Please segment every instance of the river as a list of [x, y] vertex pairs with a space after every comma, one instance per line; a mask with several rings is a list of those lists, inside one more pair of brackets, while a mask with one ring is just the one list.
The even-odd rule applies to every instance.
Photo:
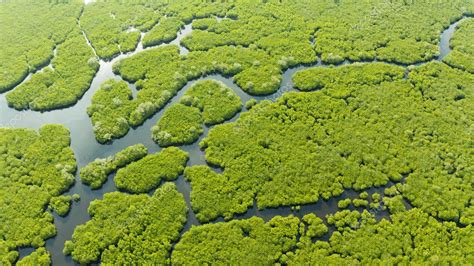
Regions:
[[[0, 95], [0, 125], [5, 127], [28, 128], [39, 129], [42, 125], [55, 123], [64, 125], [71, 131], [71, 146], [74, 151], [79, 169], [95, 159], [109, 156], [133, 144], [142, 143], [148, 148], [150, 153], [159, 152], [160, 148], [151, 138], [150, 130], [162, 116], [162, 110], [149, 119], [141, 126], [135, 129], [132, 128], [126, 136], [106, 145], [99, 144], [95, 139], [90, 119], [86, 112], [86, 108], [90, 105], [91, 99], [102, 83], [109, 79], [123, 80], [112, 72], [112, 65], [121, 59], [132, 56], [144, 49], [141, 43], [143, 34], [135, 51], [126, 54], [122, 54], [110, 61], [100, 61], [100, 67], [89, 89], [75, 105], [68, 108], [46, 112], [18, 111], [8, 107], [5, 97], [5, 93]], [[71, 258], [63, 255], [62, 250], [65, 241], [70, 239], [76, 226], [87, 222], [90, 218], [87, 211], [90, 202], [96, 199], [101, 199], [105, 193], [117, 190], [113, 181], [113, 173], [100, 190], [92, 190], [87, 186], [81, 183], [78, 174], [76, 174], [76, 183], [66, 194], [78, 193], [81, 197], [81, 201], [74, 203], [68, 216], [60, 217], [54, 214], [54, 222], [57, 229], [57, 236], [46, 241], [46, 248], [51, 254], [51, 258], [54, 265], [75, 265]], [[342, 196], [325, 201], [321, 200], [316, 203], [302, 206], [300, 211], [294, 211], [289, 207], [284, 207], [259, 211], [255, 206], [242, 215], [237, 215], [236, 219], [258, 216], [267, 221], [277, 215], [286, 215], [293, 214], [300, 217], [308, 213], [314, 213], [321, 217], [338, 210], [337, 205], [338, 200], [345, 197], [356, 197], [358, 193], [349, 189]], [[233, 80], [219, 75], [211, 75], [188, 82], [170, 102], [165, 108], [179, 101], [180, 97], [198, 80], [213, 79], [221, 81], [235, 91], [241, 98], [243, 103], [252, 98], [259, 100], [267, 99], [274, 100], [285, 92], [294, 90], [291, 78], [295, 72], [315, 66], [327, 67], [319, 61], [311, 66], [300, 66], [288, 69], [283, 74], [281, 85], [277, 92], [269, 96], [252, 96], [246, 93], [235, 84]], [[189, 210], [188, 220], [183, 231], [187, 231], [191, 226], [199, 224], [191, 208], [190, 201], [190, 185], [181, 175], [175, 182], [180, 192], [184, 194]], [[195, 165], [206, 164], [204, 154], [199, 148], [198, 143], [207, 135], [209, 128], [205, 127], [204, 133], [196, 143], [180, 147], [189, 153], [190, 159], [187, 165]], [[440, 34], [440, 54], [437, 60], [442, 60], [450, 51], [449, 42], [460, 19], [452, 24]], [[191, 25], [187, 24], [179, 33], [177, 38], [170, 43], [180, 45], [180, 53], [184, 54], [188, 52], [180, 43], [181, 39], [192, 31]], [[375, 210], [376, 218], [387, 217], [387, 212], [380, 210]], [[20, 256], [22, 257], [32, 252], [33, 248], [25, 248], [20, 250]], [[383, 192], [384, 187], [367, 190], [371, 192]], [[132, 84], [128, 85], [136, 96], [136, 87]], [[239, 114], [229, 121], [235, 121]], [[215, 221], [223, 221], [222, 218]], [[342, 64], [351, 63], [346, 61]]]

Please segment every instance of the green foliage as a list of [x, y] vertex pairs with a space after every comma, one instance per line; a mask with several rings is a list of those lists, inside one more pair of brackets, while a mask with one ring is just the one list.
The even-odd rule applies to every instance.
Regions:
[[67, 215], [70, 209], [72, 200], [72, 197], [68, 195], [59, 195], [61, 196], [52, 197], [50, 200], [49, 204], [49, 208], [54, 211], [60, 216], [64, 216], [63, 217]]
[[358, 228], [362, 225], [366, 223], [373, 223], [375, 220], [372, 214], [371, 214], [365, 210], [361, 213], [358, 211], [343, 210], [337, 212], [334, 214], [330, 214], [326, 216], [329, 225], [333, 225], [340, 231], [347, 231]]
[[413, 1], [408, 5], [404, 4], [405, 1], [333, 1], [327, 1], [325, 6], [321, 7], [320, 15], [315, 17], [313, 26], [315, 30], [314, 36], [316, 53], [320, 54], [323, 62], [335, 64], [340, 63], [346, 59], [353, 61], [367, 61], [375, 59], [405, 64], [412, 64], [432, 59], [438, 55], [437, 44], [439, 40], [439, 33], [453, 21], [462, 16], [462, 9], [469, 5], [469, 1], [460, 1], [456, 2], [446, 1], [429, 2], [425, 1]]
[[387, 208], [388, 208], [389, 212], [393, 214], [394, 213], [402, 212], [406, 211], [406, 209], [403, 197], [402, 195], [396, 195], [398, 196], [390, 197], [384, 197], [383, 199], [384, 207]]
[[394, 186], [389, 187], [384, 190], [384, 194], [387, 196], [393, 196], [398, 195], [401, 193], [398, 190], [397, 186], [394, 185]]
[[338, 208], [343, 209], [347, 208], [352, 202], [353, 201], [349, 198], [345, 198], [347, 199], [343, 199], [339, 201], [338, 202]]
[[407, 200], [414, 206], [418, 207], [431, 214], [445, 220], [453, 220], [468, 224], [472, 222], [472, 210], [471, 200], [474, 196], [473, 190], [472, 167], [473, 156], [472, 152], [472, 132], [468, 129], [473, 125], [474, 111], [473, 107], [474, 91], [474, 76], [463, 71], [451, 68], [441, 63], [435, 63], [427, 64], [413, 70], [409, 76], [416, 89], [420, 91], [424, 100], [424, 106], [426, 113], [413, 121], [419, 124], [416, 130], [411, 130], [406, 132], [416, 151], [410, 157], [413, 172], [408, 175], [404, 183], [398, 189]]
[[203, 132], [203, 126], [202, 128], [203, 119], [200, 110], [197, 108], [188, 106], [181, 104], [175, 104], [166, 109], [162, 117], [152, 129], [152, 134], [153, 140], [163, 147], [166, 146], [175, 145], [190, 144], [196, 141]]
[[383, 219], [379, 222], [372, 221], [361, 225], [355, 229], [349, 229], [343, 232], [335, 232], [330, 238], [329, 242], [308, 243], [297, 250], [288, 260], [288, 265], [311, 265], [315, 264], [330, 265], [380, 265], [411, 264], [415, 265], [422, 264], [455, 264], [459, 265], [470, 264], [474, 262], [473, 249], [471, 241], [474, 237], [474, 231], [471, 225], [464, 228], [456, 227], [455, 223], [449, 222], [440, 222], [416, 208], [409, 211], [391, 215], [391, 222]]
[[70, 143], [69, 131], [65, 127], [58, 125], [47, 125], [40, 128], [38, 133], [30, 129], [14, 129], [0, 128], [0, 240], [0, 264], [9, 264], [14, 262], [19, 254], [15, 250], [20, 247], [43, 247], [46, 239], [53, 237], [57, 233], [53, 221], [53, 216], [45, 210], [50, 204], [55, 205], [56, 197], [67, 190], [74, 182], [74, 173], [76, 169], [76, 163], [73, 152], [69, 147]]
[[184, 24], [179, 18], [171, 17], [165, 17], [160, 20], [159, 24], [155, 26], [148, 32], [144, 35], [142, 42], [144, 47], [147, 47], [157, 45], [164, 43], [169, 42], [176, 38], [178, 32]]
[[309, 91], [330, 88], [339, 89], [339, 93], [344, 92], [340, 87], [341, 85], [348, 86], [373, 85], [377, 85], [383, 82], [398, 80], [403, 78], [405, 70], [403, 67], [395, 66], [384, 63], [354, 63], [356, 64], [345, 65], [338, 67], [331, 67], [327, 68], [315, 67], [297, 72], [293, 77], [293, 82], [295, 83], [295, 87], [302, 91]]
[[355, 208], [356, 207], [367, 207], [369, 203], [367, 200], [363, 199], [354, 199], [352, 202]]
[[[80, 19], [80, 24], [87, 36], [99, 57], [107, 60], [112, 58], [121, 53], [125, 53], [134, 50], [140, 37], [140, 31], [145, 31], [150, 29], [158, 22], [160, 15], [156, 14], [153, 8], [148, 7], [137, 2], [93, 2], [85, 6], [83, 13]], [[139, 29], [134, 31], [129, 29]]]
[[231, 219], [234, 213], [244, 213], [247, 209], [253, 205], [253, 196], [240, 188], [239, 190], [235, 181], [226, 179], [225, 177], [215, 172], [210, 168], [203, 165], [188, 167], [184, 170], [184, 175], [187, 180], [191, 182], [191, 194], [190, 194], [192, 209], [196, 214], [196, 218], [202, 222], [208, 222], [222, 215], [226, 220]]
[[0, 263], [3, 265], [12, 265], [16, 260], [19, 255], [18, 251], [14, 250], [15, 247], [13, 243], [9, 243], [3, 240], [0, 240]]
[[245, 107], [248, 111], [249, 110], [258, 103], [256, 99], [252, 98], [245, 103]]
[[53, 49], [65, 41], [67, 35], [76, 27], [76, 21], [80, 14], [81, 4], [77, 1], [72, 1], [68, 3], [44, 1], [25, 2], [21, 1], [3, 1], [0, 5], [0, 16], [3, 20], [0, 24], [0, 30], [2, 37], [0, 40], [0, 92], [4, 92], [18, 85], [28, 74], [36, 71], [42, 67], [48, 65], [53, 56]]
[[234, 9], [238, 18], [237, 20], [225, 19], [219, 22], [214, 19], [204, 19], [193, 23], [193, 32], [188, 36], [183, 39], [182, 44], [192, 51], [201, 50], [208, 50], [220, 46], [242, 46], [247, 47], [253, 45], [267, 52], [278, 61], [285, 68], [299, 64], [313, 63], [317, 60], [315, 52], [310, 42], [310, 25], [306, 24], [303, 16], [293, 15], [302, 12], [290, 3], [286, 3], [284, 7], [276, 5], [262, 5], [246, 3], [239, 3], [238, 7]]
[[[206, 161], [224, 169], [223, 174], [201, 174], [205, 176], [210, 175], [214, 181], [204, 193], [193, 196], [199, 203], [198, 212], [206, 213], [205, 217], [224, 216], [228, 218], [234, 213], [243, 213], [256, 200], [258, 208], [274, 207], [284, 205], [298, 205], [317, 201], [320, 197], [327, 198], [340, 195], [347, 187], [359, 190], [387, 184], [389, 180], [397, 182], [407, 175], [406, 182], [399, 188], [409, 202], [443, 219], [460, 219], [468, 208], [472, 194], [468, 163], [473, 158], [469, 153], [470, 134], [468, 130], [474, 116], [472, 109], [473, 78], [464, 72], [452, 69], [443, 64], [434, 62], [412, 69], [407, 81], [383, 82], [377, 85], [347, 85], [335, 83], [331, 89], [308, 93], [286, 93], [274, 103], [263, 101], [241, 116], [236, 122], [214, 127], [200, 145], [206, 152]], [[190, 179], [193, 189], [207, 184], [205, 178]], [[348, 96], [340, 98], [341, 90]], [[213, 199], [219, 204], [209, 206]]]
[[[260, 218], [196, 226], [185, 232], [170, 259], [170, 252], [186, 221], [187, 207], [183, 197], [172, 183], [164, 183], [152, 196], [113, 192], [90, 204], [91, 221], [76, 228], [71, 241], [66, 242], [64, 252], [80, 263], [87, 264], [99, 261], [104, 264], [180, 264], [387, 265], [400, 264], [473, 265], [474, 211], [472, 133], [474, 80], [472, 34], [473, 19], [460, 23], [451, 44], [453, 51], [442, 61], [404, 68], [386, 62], [408, 65], [431, 60], [438, 55], [439, 32], [464, 15], [474, 15], [474, 4], [470, 0], [450, 1], [243, 1], [228, 3], [177, 0], [169, 2], [97, 2], [81, 7], [79, 3], [7, 2], [0, 4], [0, 32], [7, 38], [0, 38], [0, 92], [14, 88], [29, 74], [51, 63], [7, 95], [8, 104], [16, 109], [49, 110], [74, 104], [85, 92], [98, 68], [97, 59], [82, 33], [90, 40], [99, 57], [106, 60], [135, 49], [141, 33], [150, 30], [144, 35], [143, 46], [150, 46], [172, 41], [184, 23], [192, 22], [194, 31], [181, 41], [191, 52], [181, 56], [177, 46], [167, 45], [143, 51], [113, 65], [113, 71], [140, 89], [134, 99], [126, 82], [107, 81], [96, 93], [88, 110], [97, 140], [104, 143], [123, 136], [157, 112], [190, 81], [214, 73], [230, 77], [246, 92], [255, 95], [271, 94], [278, 89], [285, 69], [302, 64], [316, 63], [318, 55], [324, 63], [337, 64], [346, 61], [385, 61], [325, 68], [319, 67], [297, 72], [293, 78], [296, 87], [305, 93], [291, 93], [281, 96], [276, 102], [251, 100], [245, 104], [247, 111], [235, 122], [213, 127], [200, 145], [205, 150], [207, 163], [223, 170], [219, 173], [204, 165], [185, 168], [184, 176], [191, 184], [191, 205], [199, 222], [208, 222], [220, 217], [229, 220], [256, 204], [258, 209], [286, 206], [297, 212], [301, 205], [341, 195], [346, 188], [358, 191], [395, 182], [383, 194], [362, 192], [359, 199], [338, 201], [341, 210], [350, 206], [377, 209], [382, 205], [391, 213], [390, 219], [378, 221], [366, 209], [362, 212], [346, 210], [327, 215], [327, 223], [338, 230], [326, 241], [314, 241], [328, 233], [328, 227], [314, 214], [305, 215], [301, 221], [294, 217], [276, 217], [266, 223]], [[53, 219], [47, 208], [66, 216], [72, 200], [79, 197], [60, 195], [72, 185], [76, 166], [67, 130], [59, 126], [45, 126], [40, 131], [0, 129], [0, 265], [8, 265], [17, 262], [19, 248], [32, 246], [38, 249], [17, 264], [50, 265], [49, 255], [44, 248], [44, 240], [56, 235]], [[177, 105], [171, 106], [153, 129], [153, 139], [161, 146], [192, 143], [203, 133], [203, 123], [214, 125], [229, 119], [243, 107], [240, 98], [222, 84], [204, 80], [191, 87]], [[98, 159], [81, 170], [81, 181], [99, 189], [110, 173], [122, 167], [115, 177], [116, 186], [131, 193], [148, 192], [163, 180], [174, 180], [182, 173], [188, 159], [188, 154], [173, 146], [148, 156], [146, 146], [136, 144], [106, 159]]]
[[76, 202], [80, 201], [80, 195], [76, 193], [72, 195], [71, 198], [72, 200]]
[[[101, 99], [101, 108], [91, 108], [101, 114], [92, 119], [94, 124], [109, 124], [107, 128], [102, 127], [103, 133], [96, 132], [97, 139], [101, 141], [106, 133], [109, 138], [118, 138], [125, 134], [130, 126], [138, 126], [162, 108], [188, 81], [217, 72], [226, 75], [234, 76], [235, 82], [249, 93], [258, 95], [274, 93], [280, 85], [282, 70], [268, 54], [256, 48], [230, 47], [218, 47], [205, 52], [192, 52], [185, 56], [180, 56], [178, 47], [173, 45], [168, 45], [144, 51], [133, 56], [122, 60], [116, 63], [113, 68], [115, 73], [121, 75], [123, 79], [134, 82], [139, 90], [136, 98], [131, 101], [131, 91], [126, 89], [120, 93], [124, 99], [119, 109], [112, 100], [117, 93], [109, 94]], [[113, 113], [112, 117], [120, 116], [122, 122], [127, 121], [128, 125], [121, 123], [123, 130], [118, 131], [114, 129], [116, 122], [108, 115]], [[105, 95], [100, 89], [96, 94]]]
[[148, 155], [141, 159], [128, 165], [118, 171], [114, 179], [117, 187], [123, 190], [134, 193], [145, 193], [156, 187], [162, 180], [169, 181], [176, 179], [183, 171], [188, 159], [188, 154], [180, 149], [175, 147], [170, 147], [164, 149], [158, 153]]
[[375, 202], [379, 202], [381, 198], [381, 195], [378, 193], [373, 193], [371, 196], [372, 200]]
[[51, 62], [51, 68], [47, 67], [40, 72], [36, 73], [28, 80], [17, 87], [11, 92], [6, 95], [9, 106], [19, 110], [28, 109], [39, 111], [51, 110], [69, 106], [76, 103], [88, 89], [99, 66], [92, 50], [78, 29], [74, 29], [68, 36], [66, 40], [57, 46], [57, 53]]
[[206, 265], [220, 264], [227, 265], [269, 265], [278, 263], [283, 254], [289, 251], [296, 245], [298, 230], [299, 219], [292, 216], [286, 217], [276, 216], [266, 224], [262, 218], [255, 217], [245, 220], [234, 220], [230, 222], [210, 224], [192, 227], [188, 232], [184, 233], [180, 241], [175, 247], [172, 256], [172, 264], [177, 265], [191, 264]]
[[195, 107], [201, 110], [203, 119], [206, 125], [211, 125], [218, 124], [233, 117], [238, 112], [242, 109], [242, 104], [239, 96], [231, 89], [221, 82], [210, 80], [204, 80], [196, 83], [188, 90], [180, 100], [180, 103], [189, 106]]
[[82, 183], [87, 184], [93, 189], [99, 189], [107, 179], [108, 175], [120, 168], [125, 166], [146, 156], [149, 150], [142, 144], [137, 144], [128, 147], [119, 152], [114, 155], [104, 159], [97, 159], [90, 163], [80, 170], [80, 175]]
[[169, 254], [173, 242], [177, 240], [186, 220], [187, 209], [184, 197], [176, 189], [174, 183], [166, 183], [154, 192], [153, 197], [145, 194], [133, 195], [118, 192], [106, 193], [103, 200], [96, 200], [91, 203], [88, 210], [91, 217], [90, 221], [75, 228], [72, 240], [66, 241], [63, 253], [71, 255], [74, 260], [82, 264], [88, 264], [100, 260], [104, 265], [119, 264], [169, 264]]
[[87, 109], [87, 113], [91, 118], [96, 139], [101, 143], [105, 143], [111, 141], [112, 139], [121, 137], [127, 134], [130, 127], [128, 123], [128, 118], [130, 114], [130, 108], [132, 96], [132, 93], [126, 82], [122, 81], [118, 82], [112, 79], [101, 85], [101, 88], [93, 95], [91, 104]]
[[39, 266], [47, 266], [51, 265], [51, 261], [50, 256], [46, 249], [42, 247], [36, 250], [29, 255], [25, 257], [18, 261], [16, 265], [19, 266], [32, 266], [30, 265]]
[[322, 219], [316, 216], [316, 215], [312, 213], [304, 216], [303, 216], [302, 220], [306, 226], [306, 230], [303, 235], [310, 238], [317, 238], [322, 236], [327, 233], [328, 233], [328, 227], [323, 223]]
[[454, 35], [450, 41], [450, 45], [453, 50], [452, 50], [448, 56], [443, 59], [448, 65], [456, 67], [474, 74], [474, 45], [471, 40], [474, 39], [474, 19], [469, 18], [459, 24]]

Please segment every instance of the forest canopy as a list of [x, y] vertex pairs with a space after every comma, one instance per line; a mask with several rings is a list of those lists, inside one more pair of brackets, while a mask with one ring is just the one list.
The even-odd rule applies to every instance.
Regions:
[[[73, 152], [69, 146], [70, 142], [69, 130], [60, 125], [45, 125], [36, 132], [30, 129], [12, 129], [0, 128], [0, 260], [0, 264], [7, 264], [14, 263], [18, 257], [17, 247], [33, 247], [38, 250], [22, 263], [32, 260], [44, 260], [49, 261], [49, 256], [43, 248], [45, 244], [45, 240], [56, 235], [56, 228], [53, 222], [53, 215], [47, 210], [48, 206], [56, 206], [55, 199], [68, 189], [74, 182], [74, 174], [76, 170], [76, 163]], [[61, 214], [56, 207], [52, 209]], [[63, 211], [68, 212], [69, 207]]]
[[3, 105], [0, 121], [0, 265], [102, 264], [107, 265], [186, 265], [190, 264], [247, 265], [391, 265], [395, 264], [474, 265], [474, 155], [473, 151], [474, 99], [474, 0], [449, 0], [427, 1], [403, 0], [190, 1], [186, 0], [126, 1], [39, 1], [0, 0], [0, 101]]

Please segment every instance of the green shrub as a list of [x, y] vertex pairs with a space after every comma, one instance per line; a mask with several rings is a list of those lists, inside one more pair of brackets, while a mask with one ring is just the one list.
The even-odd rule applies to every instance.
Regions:
[[169, 42], [176, 38], [178, 33], [182, 26], [184, 26], [183, 22], [179, 18], [171, 17], [166, 17], [161, 19], [159, 23], [155, 26], [148, 32], [144, 35], [142, 42], [144, 47], [155, 46], [164, 43]]
[[179, 242], [174, 249], [171, 260], [172, 264], [177, 265], [186, 264], [190, 262], [198, 264], [218, 264], [233, 265], [237, 264], [254, 265], [268, 265], [278, 263], [281, 256], [295, 247], [297, 238], [299, 219], [291, 216], [285, 217], [277, 216], [266, 223], [260, 217], [254, 217], [244, 220], [235, 220], [230, 222], [222, 223], [209, 224], [198, 226], [193, 226], [189, 231], [185, 232]]
[[46, 210], [48, 206], [52, 207], [61, 215], [65, 215], [69, 209], [70, 197], [60, 195], [69, 189], [74, 183], [74, 174], [76, 170], [76, 163], [73, 152], [69, 146], [70, 142], [69, 130], [60, 125], [45, 125], [36, 132], [31, 129], [16, 129], [0, 128], [0, 202], [0, 230], [2, 237], [0, 241], [0, 264], [10, 264], [15, 262], [18, 256], [17, 250], [22, 247], [30, 247], [39, 248], [32, 255], [24, 258], [22, 264], [28, 264], [35, 261], [42, 263], [49, 260], [49, 256], [44, 251], [45, 240], [56, 235], [56, 230], [51, 213]]
[[51, 261], [50, 256], [47, 250], [43, 247], [37, 249], [27, 256], [24, 257], [18, 261], [16, 265], [21, 266], [35, 265], [36, 266], [47, 266], [51, 265]]
[[351, 203], [353, 201], [349, 198], [348, 198], [338, 201], [338, 208], [343, 209], [347, 208]]
[[139, 160], [130, 164], [124, 168], [120, 169], [117, 173], [114, 179], [116, 185], [119, 189], [134, 193], [145, 193], [156, 187], [162, 180], [169, 181], [176, 179], [183, 171], [188, 159], [188, 154], [176, 147], [168, 147], [156, 154], [150, 154]]
[[132, 93], [126, 82], [121, 81], [110, 80], [101, 85], [101, 88], [93, 95], [91, 104], [87, 109], [87, 113], [91, 118], [96, 139], [101, 143], [106, 143], [116, 138], [126, 135], [130, 128], [128, 120], [132, 106], [131, 100], [132, 98]]
[[153, 140], [163, 147], [166, 146], [188, 144], [195, 142], [203, 132], [202, 124], [203, 120], [200, 110], [194, 107], [190, 107], [182, 104], [176, 104], [166, 109], [162, 117], [158, 122], [157, 125], [152, 128], [152, 134]]
[[105, 193], [104, 199], [91, 201], [88, 211], [92, 219], [82, 225], [77, 226], [71, 240], [66, 241], [63, 252], [67, 255], [71, 255], [73, 260], [82, 264], [87, 264], [99, 261], [104, 264], [148, 264], [152, 263], [165, 264], [169, 259], [169, 255], [172, 245], [179, 237], [179, 233], [182, 229], [186, 221], [187, 209], [183, 195], [178, 192], [175, 185], [171, 183], [167, 183], [153, 193], [153, 197], [145, 194], [133, 195], [117, 192]]
[[196, 83], [190, 88], [188, 90], [180, 100], [180, 103], [189, 106], [195, 107], [201, 110], [203, 119], [206, 125], [212, 125], [221, 123], [233, 117], [238, 112], [242, 109], [242, 104], [239, 96], [231, 89], [221, 82], [210, 80], [204, 80]]
[[43, 70], [32, 75], [31, 79], [24, 82], [6, 95], [9, 106], [19, 110], [30, 109], [37, 111], [44, 111], [56, 109], [74, 105], [83, 95], [88, 90], [93, 78], [99, 67], [97, 62], [90, 63], [90, 59], [94, 57], [93, 50], [89, 47], [80, 31], [76, 28], [68, 36], [66, 40], [57, 46], [57, 55], [52, 59], [51, 64], [52, 68], [46, 67]]
[[330, 265], [345, 265], [360, 264], [364, 265], [383, 264], [391, 265], [400, 263], [417, 264], [470, 264], [472, 260], [471, 252], [472, 248], [471, 242], [467, 240], [474, 236], [474, 232], [471, 227], [459, 228], [453, 223], [440, 222], [419, 209], [415, 208], [406, 212], [397, 213], [390, 216], [390, 220], [384, 219], [378, 222], [374, 220], [362, 224], [354, 229], [348, 229], [343, 232], [334, 232], [328, 242], [319, 241], [300, 246], [294, 253], [289, 253], [287, 265], [317, 264]]
[[142, 144], [137, 144], [128, 147], [117, 153], [107, 158], [101, 159], [97, 159], [87, 165], [80, 170], [80, 175], [82, 183], [89, 185], [93, 189], [97, 189], [101, 188], [103, 184], [107, 179], [110, 174], [118, 169], [123, 167], [146, 156], [149, 150]]
[[[81, 3], [77, 2], [64, 3], [44, 1], [37, 1], [26, 4], [24, 2], [11, 1], [0, 4], [0, 12], [2, 19], [2, 23], [0, 23], [0, 31], [2, 35], [0, 42], [1, 51], [0, 56], [0, 92], [4, 92], [13, 88], [22, 82], [30, 72], [32, 73], [48, 65], [53, 57], [53, 50], [64, 42], [69, 33], [77, 27], [77, 19], [80, 17]], [[56, 98], [55, 101], [60, 101], [60, 98]], [[31, 21], [34, 17], [34, 23]], [[40, 93], [37, 89], [36, 93]]]
[[316, 67], [296, 72], [292, 78], [296, 88], [302, 91], [308, 91], [333, 88], [335, 90], [343, 91], [341, 86], [377, 85], [383, 82], [388, 82], [396, 80], [400, 80], [404, 77], [405, 69], [401, 67], [383, 63], [357, 63], [338, 67], [326, 68]]
[[[139, 3], [129, 2], [120, 3], [116, 2], [95, 2], [85, 5], [83, 13], [80, 20], [81, 26], [96, 52], [99, 57], [103, 59], [109, 60], [121, 53], [133, 51], [136, 47], [140, 37], [140, 31], [145, 31], [150, 29], [160, 20], [160, 15], [156, 14], [153, 8]], [[137, 29], [135, 32], [129, 29]]]
[[449, 65], [469, 72], [474, 74], [474, 46], [471, 41], [474, 37], [474, 19], [470, 18], [462, 22], [457, 26], [456, 31], [450, 41], [450, 45], [453, 50], [442, 60]]
[[66, 216], [69, 212], [71, 206], [72, 198], [71, 196], [67, 195], [59, 195], [61, 196], [52, 197], [50, 200], [49, 204], [49, 208], [54, 211], [60, 216]]

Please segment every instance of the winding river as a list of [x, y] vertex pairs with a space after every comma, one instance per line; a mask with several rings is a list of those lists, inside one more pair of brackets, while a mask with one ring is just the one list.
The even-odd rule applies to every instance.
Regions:
[[[25, 127], [37, 129], [46, 124], [56, 123], [63, 124], [71, 131], [71, 146], [74, 151], [79, 169], [95, 159], [109, 156], [133, 144], [142, 143], [148, 148], [150, 153], [158, 152], [160, 148], [151, 138], [150, 128], [160, 119], [164, 111], [162, 110], [149, 119], [141, 126], [135, 129], [131, 129], [126, 136], [107, 145], [101, 145], [95, 139], [91, 123], [86, 111], [93, 95], [104, 81], [111, 79], [121, 80], [120, 76], [113, 74], [112, 65], [119, 60], [133, 55], [143, 50], [141, 39], [135, 51], [126, 54], [122, 54], [110, 61], [100, 61], [100, 67], [89, 89], [78, 103], [68, 108], [43, 113], [31, 111], [18, 111], [8, 107], [4, 94], [0, 94], [0, 126], [21, 128]], [[54, 214], [54, 222], [57, 229], [57, 236], [47, 241], [46, 247], [51, 254], [51, 258], [54, 265], [75, 265], [70, 257], [66, 257], [62, 253], [64, 242], [71, 238], [75, 227], [88, 221], [90, 217], [87, 213], [87, 209], [91, 201], [102, 198], [105, 193], [117, 190], [114, 184], [112, 174], [100, 190], [92, 190], [87, 186], [81, 183], [78, 175], [76, 175], [76, 183], [66, 194], [80, 193], [81, 200], [74, 203], [68, 216], [60, 217]], [[258, 216], [268, 220], [277, 215], [286, 215], [293, 214], [301, 217], [308, 213], [315, 213], [321, 217], [337, 211], [337, 200], [346, 197], [356, 197], [357, 192], [348, 189], [342, 196], [325, 201], [321, 200], [316, 203], [302, 206], [300, 211], [296, 212], [289, 207], [259, 210], [255, 206], [242, 215], [237, 215], [236, 219]], [[211, 75], [188, 82], [171, 101], [167, 106], [176, 103], [189, 87], [199, 80], [208, 79], [213, 79], [221, 81], [234, 90], [241, 98], [243, 103], [252, 98], [259, 100], [268, 99], [273, 100], [279, 97], [282, 93], [294, 90], [291, 78], [296, 71], [316, 66], [327, 66], [319, 62], [310, 66], [300, 66], [286, 70], [283, 75], [280, 89], [272, 95], [255, 97], [246, 93], [241, 89], [230, 79], [217, 75]], [[187, 231], [191, 226], [199, 224], [190, 206], [190, 185], [181, 175], [175, 182], [180, 192], [184, 194], [189, 210], [188, 220], [183, 231]], [[207, 135], [209, 128], [205, 127], [204, 133], [198, 141], [191, 145], [181, 146], [183, 150], [189, 152], [190, 158], [188, 165], [206, 164], [204, 154], [199, 148], [198, 143]], [[441, 60], [450, 52], [449, 41], [462, 18], [451, 25], [441, 33], [440, 42], [440, 54], [437, 60]], [[179, 45], [182, 38], [191, 32], [191, 25], [187, 24], [179, 33], [177, 38], [170, 43]], [[20, 256], [22, 257], [32, 252], [32, 248], [20, 249]], [[380, 210], [373, 211], [378, 218], [387, 216], [387, 212]], [[383, 192], [384, 187], [370, 189], [369, 192]], [[129, 85], [136, 96], [136, 89], [133, 83]], [[187, 49], [181, 46], [181, 54], [188, 53]], [[235, 121], [239, 114], [229, 121]]]

